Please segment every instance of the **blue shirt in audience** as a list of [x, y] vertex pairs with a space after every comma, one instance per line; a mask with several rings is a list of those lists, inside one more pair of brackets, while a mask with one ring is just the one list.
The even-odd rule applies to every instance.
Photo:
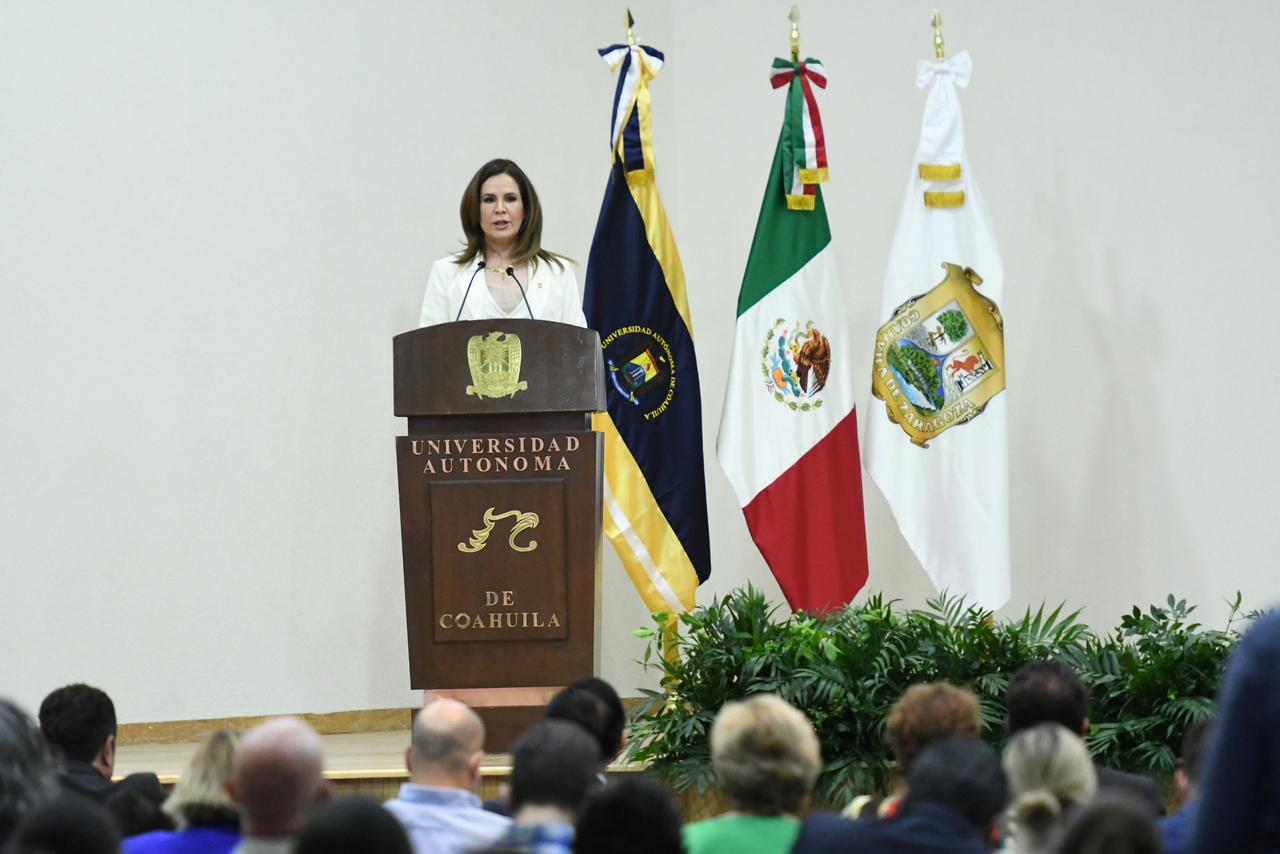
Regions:
[[398, 818], [407, 831], [416, 854], [461, 854], [490, 846], [511, 826], [510, 819], [484, 810], [478, 795], [461, 789], [405, 783], [401, 786], [398, 798], [386, 802], [385, 807]]
[[1184, 804], [1182, 808], [1172, 815], [1167, 817], [1158, 819], [1157, 824], [1164, 842], [1164, 854], [1192, 854], [1191, 837], [1194, 826], [1198, 804], [1197, 800], [1191, 800]]
[[553, 823], [551, 824], [513, 824], [496, 842], [497, 847], [521, 850], [530, 854], [573, 854], [574, 828], [571, 824]]
[[227, 854], [239, 843], [241, 836], [236, 829], [229, 827], [193, 825], [181, 831], [152, 831], [125, 839], [121, 846], [121, 854]]

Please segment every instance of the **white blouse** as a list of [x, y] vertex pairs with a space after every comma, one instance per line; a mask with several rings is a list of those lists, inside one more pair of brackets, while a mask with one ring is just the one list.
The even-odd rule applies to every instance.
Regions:
[[587, 327], [573, 265], [566, 263], [563, 271], [554, 264], [535, 259], [529, 263], [527, 281], [522, 281], [528, 301], [528, 309], [523, 299], [509, 312], [502, 311], [492, 297], [482, 269], [475, 262], [459, 267], [452, 256], [435, 261], [427, 283], [421, 314], [420, 327], [458, 320], [528, 318], [531, 310], [534, 319], [553, 321]]

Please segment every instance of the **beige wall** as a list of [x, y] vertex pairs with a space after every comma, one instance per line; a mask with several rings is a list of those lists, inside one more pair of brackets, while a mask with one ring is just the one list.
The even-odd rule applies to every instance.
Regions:
[[[55, 685], [86, 679], [111, 691], [126, 722], [409, 705], [392, 437], [405, 429], [391, 414], [390, 336], [414, 326], [430, 262], [457, 246], [456, 202], [471, 172], [489, 156], [512, 156], [534, 177], [547, 209], [546, 244], [585, 261], [608, 169], [607, 129], [613, 82], [594, 50], [619, 39], [622, 6], [597, 2], [0, 2], [0, 691], [33, 706]], [[992, 210], [1006, 263], [1014, 609], [1066, 599], [1097, 626], [1175, 591], [1222, 619], [1221, 597], [1241, 588], [1250, 607], [1278, 599], [1274, 426], [1280, 419], [1272, 368], [1280, 290], [1272, 281], [1279, 200], [1276, 4], [987, 2], [943, 7], [948, 49], [972, 51], [974, 80], [963, 96], [971, 161]], [[733, 332], [735, 299], [781, 118], [783, 95], [767, 86], [768, 63], [786, 50], [788, 2], [634, 2], [638, 34], [669, 56], [653, 87], [658, 179], [684, 260], [702, 371], [714, 572], [703, 599], [751, 580], [778, 597], [712, 453]], [[913, 64], [931, 52], [930, 2], [803, 3], [803, 53], [823, 59], [832, 82], [820, 97], [833, 175], [824, 192], [860, 347], [859, 400], [865, 401], [881, 277], [923, 108]], [[604, 676], [632, 690], [645, 613], [610, 547], [606, 547]], [[871, 584], [916, 606], [932, 591], [871, 483], [866, 485]]]

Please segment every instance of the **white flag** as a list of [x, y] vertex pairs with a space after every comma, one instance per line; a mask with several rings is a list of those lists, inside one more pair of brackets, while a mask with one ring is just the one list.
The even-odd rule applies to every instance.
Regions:
[[967, 158], [957, 88], [968, 85], [972, 64], [967, 51], [948, 60], [918, 63], [917, 86], [929, 87], [920, 136], [885, 275], [873, 381], [876, 396], [868, 410], [863, 464], [890, 504], [903, 535], [937, 589], [965, 595], [970, 603], [995, 610], [1009, 600], [1010, 591], [1006, 394], [1004, 390], [1003, 322], [997, 309], [1002, 300], [1003, 268], [991, 220]]

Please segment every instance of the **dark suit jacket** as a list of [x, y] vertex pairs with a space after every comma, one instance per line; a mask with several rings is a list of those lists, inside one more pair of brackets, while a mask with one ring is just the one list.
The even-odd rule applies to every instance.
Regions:
[[60, 782], [63, 790], [70, 791], [85, 797], [99, 804], [104, 804], [116, 792], [143, 788], [164, 792], [163, 787], [154, 773], [144, 772], [132, 774], [117, 782], [113, 782], [88, 763], [76, 760], [65, 760]]
[[856, 821], [827, 813], [810, 814], [805, 820], [791, 854], [947, 854], [989, 854], [986, 846], [974, 828], [963, 816], [940, 804], [925, 802], [914, 804], [892, 818]]
[[1163, 796], [1159, 787], [1151, 778], [1122, 772], [1107, 768], [1096, 766], [1098, 792], [1104, 795], [1118, 794], [1146, 809], [1153, 818], [1164, 816], [1166, 812]]

